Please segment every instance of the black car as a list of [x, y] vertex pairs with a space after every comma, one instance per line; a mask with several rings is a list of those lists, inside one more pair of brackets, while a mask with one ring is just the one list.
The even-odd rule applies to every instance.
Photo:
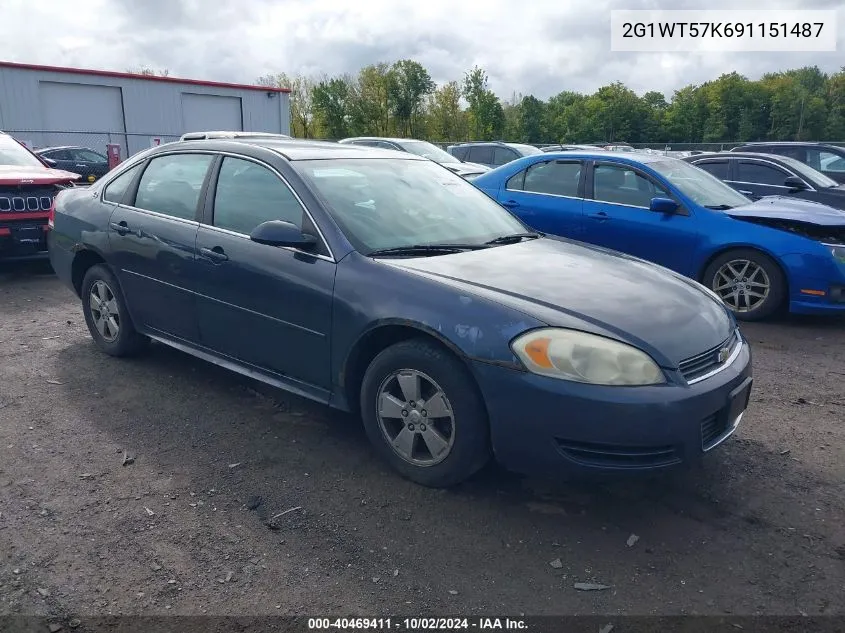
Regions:
[[829, 178], [822, 173], [797, 160], [784, 156], [747, 152], [749, 153], [731, 152], [687, 156], [684, 160], [701, 168], [720, 179], [741, 193], [753, 199], [775, 195], [792, 196], [820, 203], [840, 209], [845, 209], [845, 186]]
[[37, 149], [35, 153], [43, 159], [52, 167], [77, 173], [82, 175], [81, 182], [94, 182], [109, 171], [108, 157], [89, 148], [77, 146], [62, 146]]
[[517, 143], [493, 142], [472, 142], [448, 146], [447, 151], [461, 161], [483, 165], [492, 169], [508, 163], [521, 157], [542, 153], [540, 149], [535, 146]]
[[789, 157], [808, 165], [832, 179], [840, 183], [845, 183], [845, 147], [815, 142], [762, 142], [760, 143], [751, 143], [734, 148], [730, 152], [747, 152], [773, 154]]

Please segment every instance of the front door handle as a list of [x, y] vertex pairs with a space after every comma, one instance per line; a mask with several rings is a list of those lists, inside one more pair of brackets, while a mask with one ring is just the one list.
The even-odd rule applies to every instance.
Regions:
[[501, 203], [504, 206], [508, 208], [516, 208], [520, 206], [520, 203], [514, 200], [509, 200]]
[[86, 165], [82, 164], [76, 164], [76, 167], [81, 168], [86, 168]]
[[201, 247], [200, 254], [208, 259], [212, 260], [215, 263], [221, 263], [229, 259], [225, 253], [222, 247], [218, 246], [212, 248]]
[[599, 221], [602, 222], [609, 220], [610, 218], [606, 212], [598, 212], [594, 214], [590, 214], [588, 217]]
[[123, 236], [130, 232], [131, 230], [125, 221], [121, 221], [120, 223], [114, 222], [110, 222], [109, 225], [110, 229], [116, 232], [120, 235]]
[[754, 195], [752, 191], [746, 190], [738, 190], [738, 192], [742, 194], [747, 196], [751, 196]]

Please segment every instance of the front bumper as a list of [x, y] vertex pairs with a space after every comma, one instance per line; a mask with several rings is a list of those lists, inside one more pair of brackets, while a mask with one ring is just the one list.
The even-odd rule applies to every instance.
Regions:
[[16, 260], [43, 259], [47, 257], [47, 243], [46, 239], [48, 215], [34, 214], [31, 217], [8, 219], [0, 215], [0, 259], [5, 261]]
[[733, 433], [747, 403], [752, 381], [751, 352], [747, 341], [743, 341], [742, 349], [732, 364], [713, 376], [693, 385], [672, 384], [652, 387], [608, 387], [582, 384], [549, 378], [477, 361], [473, 367], [488, 408], [494, 454], [501, 465], [514, 471], [551, 477], [584, 474], [618, 474], [658, 471], [695, 462]]

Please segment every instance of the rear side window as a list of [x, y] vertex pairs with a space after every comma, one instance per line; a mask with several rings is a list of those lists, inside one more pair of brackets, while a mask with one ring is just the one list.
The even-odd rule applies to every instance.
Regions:
[[470, 148], [468, 162], [474, 162], [488, 165], [493, 164], [493, 147], [489, 146], [475, 146]]
[[64, 149], [62, 150], [55, 150], [50, 152], [46, 152], [41, 155], [54, 160], [73, 160], [73, 159], [69, 150]]
[[845, 172], [845, 157], [833, 153], [829, 151], [823, 150], [809, 149], [807, 152], [807, 163], [819, 171], [828, 172], [836, 172], [840, 173]]
[[452, 149], [450, 153], [461, 161], [465, 161], [468, 151], [468, 147], [457, 147]]
[[574, 161], [570, 162], [562, 161], [550, 161], [536, 164], [529, 167], [525, 175], [524, 190], [528, 192], [573, 197], [578, 196], [578, 188], [581, 172], [581, 163]]
[[757, 162], [745, 161], [740, 161], [737, 165], [737, 173], [736, 180], [741, 182], [777, 186], [784, 186], [785, 179], [790, 175], [786, 171], [769, 164]]
[[175, 154], [153, 158], [141, 177], [134, 206], [143, 209], [183, 219], [195, 219], [197, 206], [202, 186], [213, 157], [209, 154]]
[[729, 171], [729, 161], [706, 161], [695, 163], [695, 165], [721, 180], [727, 180]]
[[118, 176], [106, 185], [103, 196], [103, 200], [114, 203], [119, 203], [123, 202], [128, 188], [141, 168], [140, 164], [132, 167]]
[[259, 225], [267, 221], [282, 220], [292, 223], [301, 228], [303, 224], [303, 208], [287, 185], [274, 173], [265, 167], [251, 161], [229, 157], [225, 157], [221, 166], [215, 194], [214, 211], [214, 226], [248, 235]]

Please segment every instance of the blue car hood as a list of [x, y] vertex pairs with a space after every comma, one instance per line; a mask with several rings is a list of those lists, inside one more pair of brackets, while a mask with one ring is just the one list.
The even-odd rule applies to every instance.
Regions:
[[701, 353], [722, 343], [736, 327], [722, 303], [695, 282], [666, 269], [639, 259], [565, 239], [543, 238], [517, 244], [442, 256], [402, 259], [382, 259], [383, 263], [420, 274], [453, 287], [460, 292], [480, 296], [531, 316], [552, 326], [582, 329], [628, 342], [650, 353], [661, 365], [675, 367], [682, 360]]
[[767, 196], [751, 204], [729, 209], [725, 213], [733, 217], [742, 218], [763, 218], [783, 220], [789, 220], [824, 226], [845, 226], [845, 212], [820, 203], [784, 196]]

